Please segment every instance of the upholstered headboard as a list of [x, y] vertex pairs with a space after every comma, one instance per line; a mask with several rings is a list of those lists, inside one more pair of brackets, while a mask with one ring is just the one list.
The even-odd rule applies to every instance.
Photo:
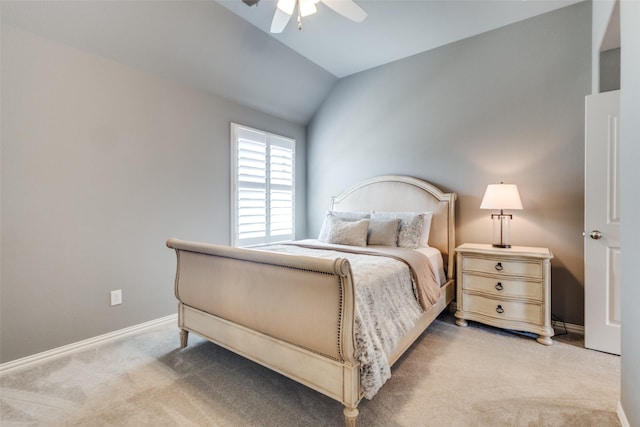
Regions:
[[454, 279], [455, 243], [455, 209], [456, 193], [445, 193], [426, 181], [411, 177], [395, 175], [388, 175], [368, 179], [349, 188], [341, 194], [332, 198], [330, 209], [335, 211], [422, 212], [433, 212], [429, 241], [429, 245], [442, 251], [444, 264], [447, 269], [447, 279]]

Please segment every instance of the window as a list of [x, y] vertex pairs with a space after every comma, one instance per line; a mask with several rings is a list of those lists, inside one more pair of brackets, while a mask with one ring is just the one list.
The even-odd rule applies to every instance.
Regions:
[[294, 224], [295, 140], [232, 123], [231, 124], [232, 166], [232, 246], [248, 246], [280, 242], [294, 239]]

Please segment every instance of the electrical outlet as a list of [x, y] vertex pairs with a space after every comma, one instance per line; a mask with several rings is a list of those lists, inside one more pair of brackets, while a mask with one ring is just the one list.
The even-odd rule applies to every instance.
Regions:
[[111, 306], [119, 305], [122, 304], [122, 290], [115, 290], [110, 292], [110, 298]]

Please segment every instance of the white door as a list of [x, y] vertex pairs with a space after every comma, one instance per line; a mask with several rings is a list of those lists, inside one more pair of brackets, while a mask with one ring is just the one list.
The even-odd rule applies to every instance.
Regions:
[[619, 159], [619, 119], [620, 101], [619, 90], [586, 96], [585, 156], [585, 239], [584, 243], [585, 257], [585, 347], [592, 349], [620, 355], [620, 302], [620, 222]]

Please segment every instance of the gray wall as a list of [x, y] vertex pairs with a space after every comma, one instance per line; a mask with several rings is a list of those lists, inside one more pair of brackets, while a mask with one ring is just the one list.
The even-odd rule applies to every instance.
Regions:
[[600, 53], [600, 62], [599, 88], [600, 92], [606, 92], [620, 89], [620, 65], [621, 49], [617, 48], [601, 52]]
[[[229, 126], [230, 120], [297, 139], [298, 180], [297, 235], [306, 235], [305, 166], [306, 144], [304, 127], [241, 106], [201, 91], [47, 40], [4, 24], [2, 29], [1, 240], [1, 363], [175, 313], [177, 304], [172, 291], [176, 256], [163, 243], [170, 237], [229, 244], [230, 157]], [[122, 288], [124, 304], [110, 308], [109, 291]]]
[[621, 33], [622, 55], [621, 84], [621, 202], [622, 294], [621, 404], [630, 426], [640, 426], [640, 340], [638, 329], [640, 325], [640, 311], [637, 306], [640, 301], [640, 226], [640, 199], [638, 195], [638, 182], [640, 182], [640, 170], [637, 166], [640, 162], [640, 106], [640, 53], [640, 2], [622, 1], [621, 6]]
[[555, 255], [552, 265], [552, 311], [569, 323], [583, 324], [583, 229], [584, 96], [591, 92], [591, 3], [584, 2], [342, 79], [308, 125], [308, 206], [310, 235], [316, 235], [331, 196], [363, 178], [384, 174], [404, 174], [423, 178], [459, 195], [457, 242], [491, 242], [490, 212], [478, 209], [487, 184], [503, 181], [519, 185], [524, 211], [516, 211], [512, 227], [512, 244], [549, 247]]

